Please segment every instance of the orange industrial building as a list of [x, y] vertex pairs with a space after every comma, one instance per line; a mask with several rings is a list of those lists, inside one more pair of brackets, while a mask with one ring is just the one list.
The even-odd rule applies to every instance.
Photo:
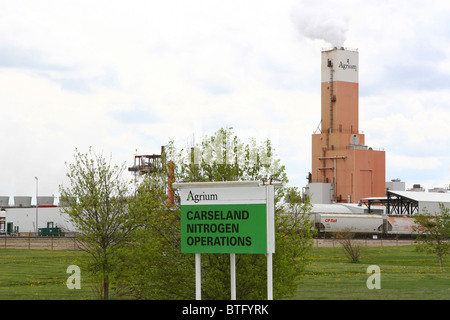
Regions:
[[357, 51], [341, 48], [336, 48], [322, 51], [321, 76], [321, 124], [312, 136], [312, 170], [308, 178], [309, 183], [305, 191], [310, 197], [312, 203], [357, 202], [362, 198], [373, 197], [381, 197], [386, 195], [385, 184], [385, 152], [368, 147], [365, 143], [365, 136], [359, 132], [358, 99], [359, 86], [358, 81], [359, 64]]

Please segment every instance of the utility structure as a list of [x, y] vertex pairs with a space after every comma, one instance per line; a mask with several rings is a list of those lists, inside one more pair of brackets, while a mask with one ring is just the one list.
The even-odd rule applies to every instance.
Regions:
[[128, 168], [128, 171], [133, 172], [140, 175], [151, 174], [160, 171], [163, 165], [164, 146], [161, 146], [161, 154], [143, 155], [135, 155], [134, 160], [134, 165]]
[[[134, 161], [134, 165], [128, 168], [128, 171], [133, 172], [136, 176], [149, 175], [157, 173], [162, 171], [165, 167], [166, 163], [165, 150], [164, 146], [161, 146], [161, 154], [143, 155], [135, 155]], [[173, 184], [175, 179], [174, 174], [174, 164], [171, 160], [167, 164], [168, 168], [167, 177], [167, 191], [169, 204], [172, 206], [174, 205], [174, 195]]]
[[359, 132], [358, 95], [359, 90], [358, 75], [359, 70], [358, 51], [344, 48], [334, 48], [327, 50], [323, 50], [321, 60], [321, 124], [312, 136], [312, 170], [308, 177], [309, 183], [305, 191], [310, 197], [312, 203], [350, 202], [357, 203], [361, 198], [385, 196], [385, 151], [366, 147], [364, 134]]

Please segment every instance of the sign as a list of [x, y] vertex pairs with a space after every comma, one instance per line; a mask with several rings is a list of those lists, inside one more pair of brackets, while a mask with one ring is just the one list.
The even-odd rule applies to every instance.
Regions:
[[185, 253], [266, 253], [267, 247], [266, 204], [226, 204], [222, 205], [186, 205], [181, 207], [181, 251]]
[[251, 254], [264, 254], [268, 252], [267, 193], [265, 187], [254, 183], [234, 182], [236, 183], [220, 183], [215, 186], [207, 183], [187, 184], [180, 189], [181, 207], [181, 252], [186, 253], [228, 253]]
[[186, 253], [195, 253], [196, 287], [196, 299], [201, 301], [201, 253], [230, 253], [231, 300], [236, 300], [236, 278], [235, 253], [256, 254], [267, 254], [267, 296], [269, 300], [273, 300], [273, 286], [272, 255], [275, 251], [274, 200], [274, 185], [262, 185], [256, 181], [248, 181], [246, 182], [213, 182], [179, 183], [173, 184], [174, 188], [179, 189], [181, 200], [181, 252]]
[[337, 49], [322, 52], [321, 83], [331, 81], [330, 77], [330, 73], [329, 60], [332, 66], [333, 81], [341, 81], [354, 83], [358, 83], [359, 55], [357, 51]]

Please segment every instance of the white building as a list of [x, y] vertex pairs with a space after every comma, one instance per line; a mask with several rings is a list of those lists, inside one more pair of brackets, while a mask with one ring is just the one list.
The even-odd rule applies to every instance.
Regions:
[[39, 208], [33, 207], [22, 208], [16, 207], [4, 208], [5, 225], [4, 228], [10, 223], [12, 223], [12, 227], [20, 233], [32, 233], [36, 232], [36, 220], [38, 228], [46, 228], [48, 222], [53, 222], [54, 227], [59, 227], [65, 232], [71, 232], [76, 231], [74, 226], [69, 222], [68, 215], [61, 211], [62, 207], [37, 207]]

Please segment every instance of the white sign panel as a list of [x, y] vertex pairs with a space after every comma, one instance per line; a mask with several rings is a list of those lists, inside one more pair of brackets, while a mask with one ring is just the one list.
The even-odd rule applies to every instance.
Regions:
[[[333, 71], [333, 81], [342, 81], [347, 82], [358, 83], [358, 74], [359, 70], [358, 53], [357, 51], [334, 49], [336, 50], [326, 51], [322, 52], [322, 65], [321, 69], [322, 71], [321, 76], [322, 82], [330, 82], [331, 77], [330, 73], [330, 69], [334, 70]], [[331, 61], [332, 67], [329, 67], [329, 61]]]
[[260, 187], [234, 187], [232, 188], [184, 188], [179, 191], [181, 205], [205, 205], [233, 204], [249, 204], [266, 203], [266, 193], [264, 188]]

